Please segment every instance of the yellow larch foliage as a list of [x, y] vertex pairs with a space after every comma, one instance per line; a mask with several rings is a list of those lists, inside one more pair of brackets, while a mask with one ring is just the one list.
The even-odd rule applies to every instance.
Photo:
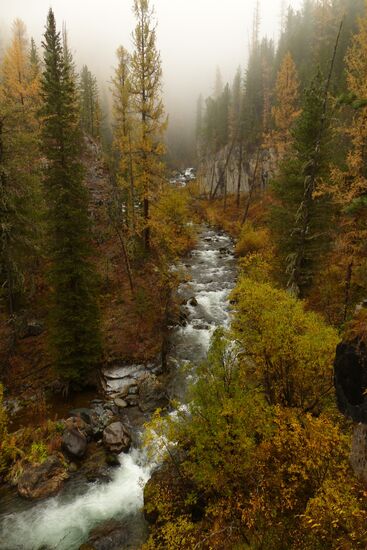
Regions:
[[282, 157], [291, 140], [291, 132], [292, 126], [299, 113], [298, 105], [299, 93], [299, 84], [296, 66], [290, 53], [289, 52], [285, 55], [277, 76], [276, 87], [276, 105], [272, 108], [272, 113], [276, 128], [274, 136], [275, 144], [278, 154]]
[[349, 289], [356, 285], [365, 289], [367, 266], [366, 258], [367, 254], [366, 244], [367, 234], [367, 162], [366, 151], [367, 129], [367, 107], [366, 103], [367, 93], [367, 14], [359, 20], [358, 32], [354, 36], [346, 58], [346, 72], [348, 89], [352, 103], [352, 120], [340, 128], [340, 133], [350, 140], [350, 147], [347, 156], [345, 169], [334, 168], [332, 172], [332, 186], [331, 190], [334, 202], [339, 206], [341, 213], [341, 229], [337, 244], [340, 258], [345, 270], [345, 318], [350, 305]]

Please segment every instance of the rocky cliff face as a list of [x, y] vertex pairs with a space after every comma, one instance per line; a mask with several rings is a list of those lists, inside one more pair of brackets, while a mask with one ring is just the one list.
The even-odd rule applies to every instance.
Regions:
[[352, 330], [353, 338], [349, 338], [338, 345], [334, 363], [334, 379], [338, 408], [346, 416], [350, 418], [356, 423], [353, 430], [353, 434], [350, 461], [352, 467], [356, 475], [365, 482], [367, 481], [367, 356], [366, 311], [358, 307], [356, 314], [356, 319], [352, 323]]
[[343, 342], [338, 345], [336, 352], [334, 367], [334, 376], [337, 399], [339, 410], [344, 414], [352, 419], [356, 422], [361, 422], [367, 425], [367, 396], [366, 392], [367, 386], [367, 351], [366, 344], [358, 338], [351, 342]]
[[239, 184], [241, 193], [248, 191], [256, 171], [256, 184], [262, 188], [266, 187], [270, 178], [274, 175], [276, 164], [276, 155], [274, 149], [262, 149], [258, 151], [254, 151], [251, 155], [241, 154], [239, 147], [233, 147], [227, 146], [214, 156], [209, 156], [202, 160], [199, 169], [203, 191], [210, 195], [223, 196], [226, 190], [227, 194], [237, 194]]

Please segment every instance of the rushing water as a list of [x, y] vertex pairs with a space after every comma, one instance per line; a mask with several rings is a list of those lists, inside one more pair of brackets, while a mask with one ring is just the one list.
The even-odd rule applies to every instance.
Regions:
[[[129, 454], [121, 454], [119, 467], [114, 470], [110, 482], [77, 485], [66, 487], [62, 494], [37, 503], [27, 503], [21, 511], [6, 511], [0, 519], [0, 550], [77, 550], [81, 544], [87, 540], [89, 532], [100, 523], [111, 518], [129, 518], [129, 529], [144, 530], [141, 512], [143, 501], [143, 488], [150, 475], [154, 464], [147, 461], [143, 449], [132, 449]], [[178, 365], [169, 388], [172, 397], [184, 399], [185, 389], [185, 378], [179, 366], [188, 362], [196, 364], [204, 358], [209, 345], [211, 336], [217, 326], [226, 326], [229, 322], [228, 294], [235, 284], [235, 262], [230, 238], [226, 235], [204, 228], [199, 236], [198, 244], [182, 266], [187, 270], [191, 280], [180, 285], [178, 292], [183, 304], [182, 308], [186, 316], [187, 322], [185, 326], [175, 327], [171, 333], [171, 360]], [[138, 549], [141, 545], [130, 536], [129, 543], [117, 546], [111, 546], [110, 550]]]

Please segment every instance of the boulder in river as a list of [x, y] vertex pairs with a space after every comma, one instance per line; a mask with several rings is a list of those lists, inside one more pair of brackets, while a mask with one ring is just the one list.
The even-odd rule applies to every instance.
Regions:
[[139, 407], [142, 412], [154, 411], [155, 409], [165, 407], [168, 403], [168, 399], [166, 391], [164, 386], [154, 374], [147, 374], [142, 380], [139, 386]]
[[122, 422], [118, 421], [119, 422], [114, 422], [105, 428], [103, 432], [103, 442], [108, 451], [115, 453], [126, 452], [129, 450], [131, 443], [131, 438], [129, 433], [127, 429]]
[[118, 397], [114, 399], [114, 404], [120, 409], [125, 408], [129, 405], [128, 404], [126, 401], [119, 397]]
[[20, 496], [31, 499], [45, 498], [53, 495], [57, 493], [61, 487], [64, 481], [68, 476], [65, 466], [60, 457], [56, 456], [50, 456], [41, 464], [31, 464], [26, 467], [18, 482], [18, 492]]
[[75, 458], [79, 458], [83, 457], [86, 451], [87, 447], [87, 437], [83, 432], [76, 428], [72, 428], [64, 432], [62, 438], [62, 445], [64, 449], [71, 457]]
[[334, 380], [339, 410], [344, 414], [352, 419], [356, 422], [361, 422], [367, 425], [367, 397], [366, 393], [367, 387], [367, 347], [363, 340], [358, 339], [348, 342], [343, 342], [338, 345], [334, 365]]

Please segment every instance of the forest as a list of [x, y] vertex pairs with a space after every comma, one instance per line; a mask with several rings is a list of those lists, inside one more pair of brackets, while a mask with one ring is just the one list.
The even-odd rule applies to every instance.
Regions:
[[367, 4], [365, 0], [304, 0], [298, 6], [282, 1], [272, 39], [263, 34], [262, 19], [266, 2], [254, 1], [246, 65], [238, 67], [227, 84], [218, 65], [209, 95], [203, 92], [190, 107], [196, 124], [188, 145], [179, 130], [167, 132], [171, 120], [164, 104], [164, 51], [159, 48], [159, 20], [151, 0], [132, 0], [133, 24], [130, 42], [117, 48], [109, 80], [108, 101], [101, 92], [101, 80], [88, 66], [77, 62], [68, 28], [50, 7], [45, 18], [41, 43], [30, 37], [24, 20], [16, 18], [0, 51], [0, 550], [109, 550], [135, 549], [352, 550], [367, 548]]

